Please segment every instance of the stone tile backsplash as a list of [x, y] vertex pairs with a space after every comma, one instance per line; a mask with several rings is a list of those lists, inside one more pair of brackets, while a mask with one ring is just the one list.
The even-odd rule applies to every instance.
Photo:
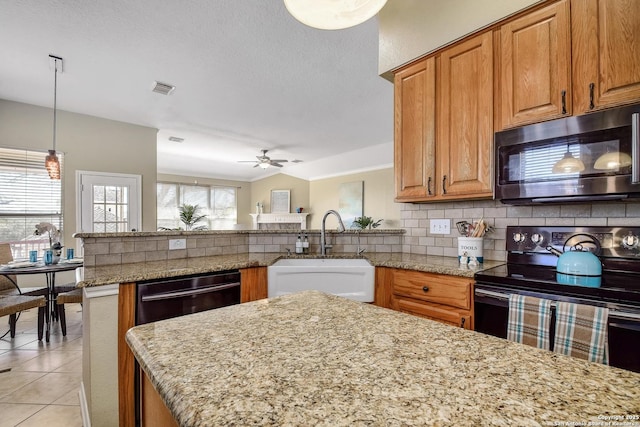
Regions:
[[[626, 202], [602, 202], [590, 204], [540, 205], [530, 206], [514, 206], [504, 205], [499, 200], [417, 204], [403, 203], [401, 207], [401, 227], [406, 230], [401, 251], [408, 253], [447, 256], [457, 256], [457, 241], [458, 233], [455, 223], [464, 220], [471, 222], [482, 218], [495, 228], [495, 232], [486, 234], [484, 242], [484, 259], [502, 261], [506, 260], [505, 243], [507, 226], [514, 225], [621, 226], [640, 226], [640, 201]], [[430, 234], [429, 219], [451, 219], [451, 233], [447, 235]]]

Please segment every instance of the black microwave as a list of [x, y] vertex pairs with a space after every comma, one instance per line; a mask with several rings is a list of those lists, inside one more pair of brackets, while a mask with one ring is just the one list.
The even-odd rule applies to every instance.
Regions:
[[640, 104], [574, 116], [497, 132], [495, 136], [495, 197], [506, 204], [562, 203], [571, 201], [588, 202], [603, 200], [621, 200], [640, 196]]

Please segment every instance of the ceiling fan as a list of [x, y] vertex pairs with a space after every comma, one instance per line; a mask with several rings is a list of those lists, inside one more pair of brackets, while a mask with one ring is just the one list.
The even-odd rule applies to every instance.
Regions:
[[265, 154], [269, 151], [263, 148], [261, 157], [256, 155], [257, 161], [238, 161], [241, 162], [256, 163], [254, 167], [259, 167], [265, 169], [271, 166], [280, 167], [284, 166], [280, 163], [288, 162], [288, 160], [282, 159], [272, 159]]

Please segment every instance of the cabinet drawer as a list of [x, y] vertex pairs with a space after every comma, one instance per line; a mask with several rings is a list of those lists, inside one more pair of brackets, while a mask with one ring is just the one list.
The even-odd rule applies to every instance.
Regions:
[[395, 310], [437, 321], [454, 326], [468, 329], [472, 329], [471, 315], [467, 312], [458, 312], [457, 310], [437, 305], [400, 297], [394, 298]]
[[467, 310], [471, 309], [471, 279], [450, 276], [403, 270], [396, 270], [394, 273], [393, 288], [393, 295], [402, 296], [449, 306]]

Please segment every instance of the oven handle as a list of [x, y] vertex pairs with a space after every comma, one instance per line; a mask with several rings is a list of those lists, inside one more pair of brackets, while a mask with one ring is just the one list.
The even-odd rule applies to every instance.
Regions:
[[141, 297], [141, 302], [155, 301], [179, 298], [183, 297], [203, 294], [212, 292], [216, 292], [231, 288], [240, 286], [240, 282], [235, 282], [233, 283], [199, 288], [180, 291], [167, 292], [163, 293], [147, 295]]
[[[640, 313], [633, 313], [610, 309], [609, 312], [609, 318], [617, 319], [634, 320], [640, 320]], [[481, 296], [485, 296], [505, 300], [509, 300], [509, 294], [481, 289], [475, 289], [475, 294]], [[556, 304], [555, 301], [551, 301], [551, 306], [555, 308]]]
[[636, 184], [640, 183], [640, 113], [636, 112], [631, 114], [632, 146], [632, 184]]

